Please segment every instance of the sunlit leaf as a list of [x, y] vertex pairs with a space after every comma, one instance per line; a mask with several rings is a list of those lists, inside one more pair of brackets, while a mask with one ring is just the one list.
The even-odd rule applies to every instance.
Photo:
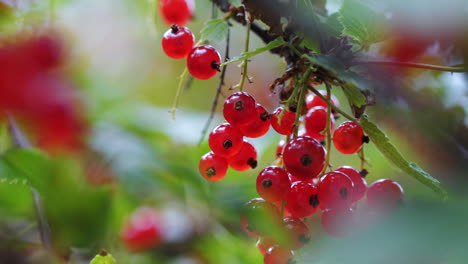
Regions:
[[205, 41], [215, 42], [219, 42], [223, 41], [226, 37], [228, 33], [229, 27], [225, 20], [223, 19], [214, 19], [206, 22], [205, 26], [201, 31], [201, 39]]

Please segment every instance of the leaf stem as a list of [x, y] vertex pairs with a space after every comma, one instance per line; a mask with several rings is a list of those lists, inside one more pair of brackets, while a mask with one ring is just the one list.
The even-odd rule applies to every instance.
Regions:
[[[330, 101], [328, 101], [327, 104], [327, 112], [326, 127], [325, 131], [326, 135], [326, 154], [325, 165], [321, 173], [321, 175], [325, 173], [327, 169], [328, 168], [332, 166], [330, 166], [330, 162], [331, 140], [331, 105], [334, 104]], [[325, 83], [326, 87], [327, 94], [327, 98], [331, 98], [331, 87], [329, 83]]]
[[429, 64], [409, 62], [394, 61], [374, 60], [355, 60], [357, 61], [353, 61], [353, 65], [352, 66], [360, 65], [361, 64], [370, 64], [388, 66], [404, 67], [411, 68], [417, 68], [431, 70], [439, 71], [452, 72], [463, 73], [468, 72], [468, 69], [463, 67], [455, 67], [435, 65]]

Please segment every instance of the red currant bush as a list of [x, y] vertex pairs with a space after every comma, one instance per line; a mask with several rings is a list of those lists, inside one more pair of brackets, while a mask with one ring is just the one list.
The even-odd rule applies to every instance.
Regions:
[[294, 131], [294, 124], [296, 116], [296, 113], [292, 112], [293, 111], [285, 110], [283, 112], [283, 107], [279, 107], [272, 113], [271, 118], [271, 124], [274, 130], [278, 133], [284, 135], [291, 135]]
[[326, 174], [321, 178], [318, 187], [318, 198], [320, 202], [320, 209], [336, 209], [349, 208], [353, 201], [353, 183], [349, 177], [343, 173], [334, 171]]
[[229, 158], [228, 157], [228, 162], [229, 166], [235, 170], [240, 171], [245, 171], [249, 169], [253, 169], [257, 167], [257, 153], [254, 146], [250, 143], [248, 141], [244, 140], [244, 141], [241, 148], [239, 152], [233, 156]]
[[272, 166], [264, 169], [260, 172], [257, 178], [256, 183], [256, 189], [260, 196], [266, 200], [274, 202], [277, 201], [284, 200], [285, 197], [290, 188], [291, 183], [287, 172], [282, 168], [276, 166]]
[[221, 61], [221, 57], [217, 50], [213, 47], [209, 45], [202, 45], [196, 47], [192, 49], [187, 58], [187, 67], [190, 74], [194, 77], [198, 79], [205, 80], [209, 79], [216, 75], [219, 70], [219, 65]]
[[164, 51], [166, 55], [174, 59], [181, 59], [186, 58], [193, 48], [195, 41], [195, 37], [193, 33], [189, 29], [185, 27], [180, 27], [175, 24], [170, 27], [170, 29], [165, 32], [162, 39], [162, 46]]
[[286, 196], [286, 203], [285, 207], [292, 216], [298, 218], [302, 218], [310, 216], [316, 211], [320, 204], [318, 194], [318, 190], [317, 186], [311, 183], [300, 181], [293, 183], [289, 191]]
[[361, 200], [364, 196], [366, 192], [367, 188], [367, 183], [364, 177], [355, 169], [349, 166], [342, 166], [335, 170], [335, 171], [343, 173], [349, 177], [353, 183], [354, 188], [353, 189], [353, 201], [355, 202]]
[[387, 179], [382, 179], [377, 181], [370, 185], [367, 191], [367, 203], [370, 208], [380, 211], [392, 210], [396, 208], [400, 205], [403, 200], [404, 196], [403, 188], [397, 182]]
[[239, 127], [243, 135], [250, 138], [256, 138], [260, 137], [264, 135], [268, 132], [269, 129], [271, 124], [270, 115], [266, 109], [262, 106], [259, 104], [257, 104], [256, 107], [255, 119], [251, 122], [247, 124], [243, 125]]
[[292, 251], [285, 249], [278, 245], [276, 245], [268, 249], [264, 256], [264, 264], [290, 264], [295, 263], [294, 259], [294, 255]]
[[194, 0], [160, 0], [160, 12], [165, 23], [169, 25], [174, 24], [183, 26], [187, 24], [193, 15], [195, 4]]
[[[306, 134], [311, 137], [318, 140], [322, 140], [326, 138], [325, 132], [327, 120], [327, 109], [318, 105], [317, 107], [311, 108], [307, 113], [305, 117], [305, 126]], [[333, 131], [334, 127], [334, 118], [330, 118], [330, 131]]]
[[227, 172], [228, 166], [228, 162], [223, 158], [217, 155], [212, 152], [209, 152], [203, 156], [200, 160], [199, 165], [199, 171], [202, 176], [206, 179], [210, 181], [218, 181], [224, 178]]
[[224, 104], [223, 110], [224, 118], [231, 124], [237, 127], [247, 124], [254, 121], [257, 117], [257, 112], [255, 99], [247, 93], [243, 92], [236, 92], [227, 98]]
[[153, 209], [149, 208], [140, 208], [131, 215], [130, 219], [125, 222], [121, 231], [120, 236], [121, 240], [128, 249], [133, 252], [137, 252], [147, 250], [158, 246], [161, 242], [162, 231], [161, 226], [161, 221], [160, 217]]
[[364, 139], [364, 133], [362, 128], [356, 123], [350, 121], [346, 121], [339, 125], [335, 131], [333, 135], [333, 142], [336, 149], [340, 152], [344, 154], [353, 154], [359, 151], [363, 143]]
[[241, 149], [243, 144], [243, 137], [241, 133], [238, 129], [227, 123], [223, 123], [214, 128], [210, 134], [208, 140], [209, 145], [212, 151], [216, 154], [223, 157], [229, 157], [233, 156], [238, 153]]
[[314, 178], [321, 172], [325, 165], [325, 151], [322, 145], [316, 140], [310, 137], [304, 136], [294, 138], [286, 145], [283, 154], [283, 161], [286, 168], [293, 176], [303, 180]]

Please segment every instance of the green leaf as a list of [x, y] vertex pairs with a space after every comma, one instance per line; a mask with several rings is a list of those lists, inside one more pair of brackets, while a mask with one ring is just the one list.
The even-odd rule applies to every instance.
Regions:
[[204, 41], [216, 42], [220, 42], [224, 40], [226, 37], [228, 33], [229, 27], [225, 20], [223, 19], [215, 19], [207, 21], [204, 27], [201, 31], [201, 39]]
[[341, 35], [343, 32], [344, 28], [340, 21], [339, 22], [340, 13], [338, 12], [332, 14], [327, 18], [326, 23], [329, 34], [333, 36], [341, 36]]
[[348, 73], [343, 74], [340, 76], [345, 83], [342, 86], [344, 92], [350, 103], [358, 107], [359, 107], [363, 106], [367, 104], [367, 100], [363, 93], [360, 91], [366, 90], [363, 83], [360, 81], [357, 75], [351, 72], [346, 72]]
[[101, 252], [101, 253], [97, 255], [91, 260], [90, 264], [115, 264], [117, 263], [115, 259], [114, 259], [112, 255], [104, 251]]
[[242, 1], [240, 0], [230, 0], [229, 3], [230, 1], [231, 5], [237, 6], [241, 6], [242, 5]]
[[247, 52], [243, 52], [243, 53], [220, 65], [222, 66], [245, 60], [258, 54], [265, 52], [283, 45], [286, 43], [283, 39], [282, 37], [278, 37], [278, 38], [267, 44], [267, 45], [252, 51]]
[[352, 37], [359, 41], [364, 46], [368, 46], [371, 44], [384, 40], [385, 33], [384, 22], [383, 24], [384, 15], [377, 12], [360, 0], [344, 0], [343, 4], [339, 12], [340, 13], [339, 20], [343, 27], [343, 35], [347, 35]]
[[386, 135], [377, 125], [370, 121], [368, 119], [366, 116], [362, 116], [360, 123], [362, 127], [371, 140], [386, 159], [390, 161], [394, 165], [410, 176], [414, 177], [417, 180], [433, 190], [438, 194], [444, 199], [448, 196], [446, 192], [440, 185], [440, 182], [429, 174], [420, 168], [414, 163], [407, 161], [398, 150], [390, 141]]

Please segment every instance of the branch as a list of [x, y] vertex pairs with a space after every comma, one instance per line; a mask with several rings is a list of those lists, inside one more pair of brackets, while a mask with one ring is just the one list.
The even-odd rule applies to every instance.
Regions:
[[432, 70], [439, 71], [452, 72], [463, 73], [468, 72], [468, 69], [461, 67], [457, 67], [443, 66], [427, 64], [419, 63], [407, 62], [395, 61], [373, 60], [355, 60], [357, 61], [353, 61], [354, 66], [362, 64], [369, 64], [387, 66], [403, 67], [410, 68], [416, 68]]

